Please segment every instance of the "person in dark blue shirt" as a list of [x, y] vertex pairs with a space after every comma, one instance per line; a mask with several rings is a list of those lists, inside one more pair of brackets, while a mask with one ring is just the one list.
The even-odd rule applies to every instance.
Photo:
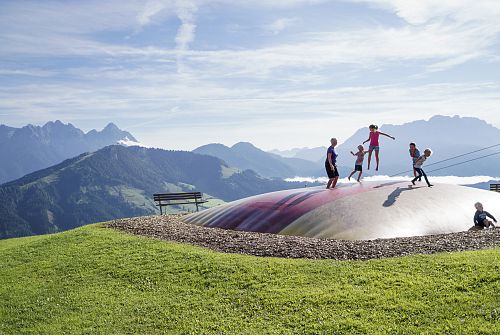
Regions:
[[477, 210], [474, 216], [474, 222], [475, 226], [481, 229], [491, 227], [495, 227], [495, 225], [487, 218], [491, 218], [496, 224], [498, 222], [497, 221], [494, 216], [493, 216], [489, 213], [483, 209], [483, 205], [479, 202], [475, 204], [476, 211]]
[[332, 137], [331, 141], [331, 145], [328, 149], [327, 152], [327, 156], [325, 162], [325, 167], [329, 180], [327, 184], [327, 189], [331, 188], [331, 189], [335, 188], [336, 185], [339, 177], [339, 174], [336, 165], [336, 160], [338, 155], [337, 155], [335, 151], [335, 147], [337, 144], [337, 139]]

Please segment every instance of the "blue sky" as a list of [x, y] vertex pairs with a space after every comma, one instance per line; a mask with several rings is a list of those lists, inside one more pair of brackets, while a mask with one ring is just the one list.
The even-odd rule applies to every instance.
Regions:
[[350, 1], [292, 0], [264, 1], [235, 0], [133, 1], [0, 1], [0, 123], [15, 126], [44, 123], [56, 119], [72, 123], [83, 130], [100, 129], [110, 122], [130, 131], [144, 144], [167, 148], [190, 149], [213, 141], [230, 145], [238, 141], [249, 141], [264, 149], [327, 145], [332, 136], [343, 140], [361, 127], [371, 124], [398, 124], [418, 119], [426, 119], [435, 114], [476, 116], [500, 128], [500, 1], [492, 0], [354, 0]]

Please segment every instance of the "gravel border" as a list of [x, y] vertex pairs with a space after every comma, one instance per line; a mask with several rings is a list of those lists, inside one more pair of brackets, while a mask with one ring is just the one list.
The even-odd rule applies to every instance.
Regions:
[[352, 260], [363, 260], [422, 254], [430, 254], [440, 252], [450, 252], [496, 248], [500, 247], [500, 229], [488, 229], [480, 231], [471, 231], [447, 234], [359, 241], [319, 239], [313, 238], [228, 230], [202, 227], [182, 222], [182, 214], [178, 215], [148, 216], [110, 221], [106, 226], [129, 233], [159, 239], [185, 243], [208, 248], [219, 252], [245, 254], [255, 256], [293, 258]]

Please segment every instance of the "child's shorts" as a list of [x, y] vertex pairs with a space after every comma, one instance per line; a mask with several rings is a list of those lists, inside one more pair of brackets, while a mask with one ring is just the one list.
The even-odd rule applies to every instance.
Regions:
[[362, 165], [357, 165], [356, 163], [355, 167], [355, 171], [359, 171], [362, 172]]

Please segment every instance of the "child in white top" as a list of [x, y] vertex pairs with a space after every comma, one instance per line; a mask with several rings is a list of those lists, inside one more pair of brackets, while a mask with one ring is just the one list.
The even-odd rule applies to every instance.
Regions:
[[429, 149], [425, 149], [423, 155], [422, 155], [415, 161], [414, 166], [416, 173], [417, 171], [417, 176], [411, 181], [414, 186], [416, 181], [423, 176], [429, 188], [433, 186], [429, 181], [426, 174], [425, 173], [422, 168], [422, 166], [426, 160], [426, 159], [432, 155], [432, 151]]

